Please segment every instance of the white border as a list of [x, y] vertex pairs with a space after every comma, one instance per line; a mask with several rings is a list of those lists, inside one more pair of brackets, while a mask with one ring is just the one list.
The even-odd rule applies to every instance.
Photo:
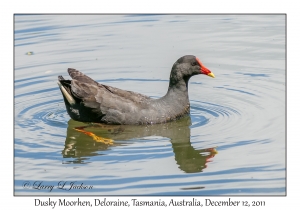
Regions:
[[[219, 1], [201, 1], [197, 0], [165, 1], [152, 0], [151, 3], [148, 1], [128, 0], [124, 1], [120, 0], [116, 1], [85, 1], [80, 4], [75, 1], [36, 1], [29, 0], [25, 1], [5, 1], [1, 5], [1, 48], [1, 66], [2, 70], [1, 81], [1, 98], [2, 102], [1, 107], [2, 140], [1, 165], [3, 167], [1, 171], [2, 178], [1, 193], [1, 206], [13, 208], [20, 207], [23, 209], [33, 209], [35, 197], [13, 197], [13, 131], [13, 14], [16, 13], [126, 13], [254, 13], [287, 13], [287, 38], [288, 54], [287, 61], [288, 73], [287, 75], [288, 87], [287, 99], [288, 103], [287, 120], [288, 118], [287, 139], [287, 156], [288, 160], [287, 169], [288, 174], [287, 197], [233, 197], [234, 200], [265, 200], [267, 205], [263, 209], [271, 209], [290, 206], [295, 208], [298, 197], [296, 189], [299, 183], [295, 179], [299, 175], [298, 170], [297, 145], [299, 140], [296, 129], [299, 129], [299, 115], [300, 105], [298, 101], [299, 95], [296, 93], [297, 89], [299, 70], [299, 42], [300, 38], [299, 33], [299, 14], [298, 7], [296, 3], [284, 1], [239, 1], [235, 0]], [[211, 199], [222, 200], [226, 200], [226, 197], [210, 197]], [[147, 200], [152, 200], [156, 197], [138, 197]], [[172, 197], [163, 197], [161, 198], [169, 201]], [[93, 200], [94, 198], [83, 197], [83, 199], [89, 200]], [[131, 196], [122, 198], [130, 200]], [[48, 197], [41, 197], [42, 200]], [[68, 199], [75, 199], [75, 196]], [[176, 197], [176, 199], [181, 199], [181, 197]], [[212, 209], [221, 207], [211, 207]], [[57, 196], [52, 199], [58, 199]], [[202, 197], [199, 199], [206, 199]]]

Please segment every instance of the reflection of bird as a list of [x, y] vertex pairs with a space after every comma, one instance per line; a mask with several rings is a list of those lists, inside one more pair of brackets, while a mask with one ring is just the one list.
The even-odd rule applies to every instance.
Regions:
[[193, 75], [204, 74], [213, 77], [215, 75], [203, 65], [197, 57], [190, 55], [182, 57], [175, 62], [172, 68], [170, 76], [170, 80], [167, 94], [161, 98], [157, 99], [153, 99], [147, 96], [141, 94], [112, 87], [100, 84], [77, 70], [69, 68], [68, 71], [73, 80], [66, 80], [61, 76], [58, 77], [58, 84], [63, 95], [67, 111], [71, 118], [77, 121], [86, 122], [98, 122], [106, 124], [152, 124], [168, 122], [179, 118], [189, 113], [190, 109], [190, 105], [188, 95], [188, 81]]
[[[190, 127], [191, 123], [189, 115], [179, 119], [179, 120], [163, 124], [149, 125], [119, 125], [93, 124], [87, 125], [83, 123], [70, 120], [69, 122], [64, 150], [62, 152], [64, 158], [75, 158], [70, 162], [79, 163], [86, 163], [91, 156], [103, 155], [101, 151], [104, 151], [117, 146], [126, 146], [128, 142], [126, 144], [123, 140], [137, 139], [152, 136], [159, 136], [168, 138], [171, 142], [175, 160], [181, 170], [187, 173], [191, 173], [200, 172], [207, 167], [207, 162], [217, 153], [215, 148], [196, 149], [191, 145], [190, 138]], [[113, 143], [109, 144], [105, 141], [98, 141], [101, 139], [109, 140], [114, 139]], [[126, 160], [126, 154], [122, 159]]]
[[210, 159], [214, 157], [217, 152], [218, 151], [214, 148], [209, 148], [205, 149], [195, 150], [191, 144], [185, 144], [172, 144], [173, 150], [175, 155], [175, 159], [180, 169], [188, 173], [202, 172], [203, 169], [207, 168], [207, 162], [210, 162]]

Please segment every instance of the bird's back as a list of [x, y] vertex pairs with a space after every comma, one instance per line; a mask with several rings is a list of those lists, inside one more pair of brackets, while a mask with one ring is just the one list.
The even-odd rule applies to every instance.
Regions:
[[69, 68], [68, 71], [72, 79], [73, 80], [66, 80], [60, 76], [59, 81], [65, 88], [69, 94], [73, 97], [76, 103], [74, 104], [70, 104], [64, 95], [66, 107], [71, 118], [78, 121], [95, 122], [101, 122], [109, 124], [143, 124], [141, 119], [143, 119], [142, 113], [149, 108], [149, 103], [152, 99], [148, 96], [130, 91], [122, 90], [118, 88], [100, 84], [77, 70]]

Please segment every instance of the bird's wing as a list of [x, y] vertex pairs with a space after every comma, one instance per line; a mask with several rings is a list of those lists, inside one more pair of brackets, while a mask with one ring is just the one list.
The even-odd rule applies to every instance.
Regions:
[[[69, 68], [68, 71], [69, 74], [73, 80], [76, 80], [82, 83], [86, 83], [88, 85], [93, 85], [97, 86], [101, 89], [105, 89], [113, 94], [130, 100], [133, 102], [139, 103], [143, 101], [151, 98], [145, 95], [131, 91], [124, 90], [106, 85], [101, 84], [95, 81], [89, 77], [77, 70], [72, 68]], [[86, 86], [83, 85], [81, 86], [86, 88]]]
[[89, 77], [77, 70], [72, 68], [68, 68], [68, 72], [71, 78], [78, 81], [85, 83], [94, 84], [92, 85], [97, 85], [98, 83]]
[[150, 97], [137, 93], [129, 91], [123, 90], [109, 86], [100, 84], [78, 71], [74, 69], [68, 69], [69, 73], [73, 80], [71, 80], [71, 91], [73, 96], [82, 101], [83, 105], [87, 108], [91, 109], [94, 113], [100, 116], [106, 115], [106, 119], [123, 124], [122, 120], [127, 119], [129, 115], [136, 114], [147, 107], [149, 103], [144, 103], [151, 98]]

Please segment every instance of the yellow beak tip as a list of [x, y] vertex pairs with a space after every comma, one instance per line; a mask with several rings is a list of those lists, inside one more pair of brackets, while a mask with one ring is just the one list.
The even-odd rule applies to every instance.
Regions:
[[212, 72], [208, 74], [207, 75], [213, 78], [215, 78], [215, 76]]

